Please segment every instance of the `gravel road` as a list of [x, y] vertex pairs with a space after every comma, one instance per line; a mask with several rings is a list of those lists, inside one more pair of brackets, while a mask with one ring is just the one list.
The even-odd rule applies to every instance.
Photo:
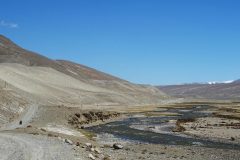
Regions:
[[45, 137], [47, 136], [37, 136], [25, 134], [8, 133], [4, 132], [5, 133], [0, 133], [0, 160], [76, 160], [74, 159], [78, 160], [81, 158], [77, 158], [75, 153], [71, 146], [64, 143], [56, 139]]
[[[0, 131], [9, 130], [13, 130], [17, 128], [22, 128], [27, 127], [27, 126], [34, 116], [38, 109], [38, 104], [33, 104], [31, 105], [26, 110], [26, 111], [16, 119], [13, 121], [9, 123], [4, 125], [4, 126], [0, 128]], [[22, 121], [22, 123], [20, 126], [19, 122]]]
[[[71, 148], [73, 147], [57, 139], [51, 138], [45, 136], [25, 134], [11, 133], [11, 130], [18, 128], [22, 128], [26, 127], [35, 115], [38, 109], [38, 104], [30, 105], [27, 110], [18, 118], [11, 122], [12, 123], [7, 124], [0, 129], [0, 160], [76, 160], [80, 160], [80, 158], [77, 158], [75, 151]], [[22, 122], [21, 126], [19, 123], [20, 119]]]

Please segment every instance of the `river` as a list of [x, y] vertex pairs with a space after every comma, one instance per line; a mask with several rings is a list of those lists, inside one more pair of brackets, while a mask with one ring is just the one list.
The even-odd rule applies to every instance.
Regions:
[[[195, 145], [211, 148], [234, 149], [240, 150], [240, 145], [213, 141], [205, 139], [201, 139], [186, 135], [172, 132], [172, 128], [175, 126], [169, 125], [169, 121], [179, 119], [198, 118], [202, 117], [211, 116], [212, 112], [205, 112], [211, 108], [211, 106], [205, 105], [198, 105], [195, 106], [183, 108], [168, 109], [164, 111], [167, 112], [179, 114], [178, 116], [167, 116], [149, 117], [143, 116], [145, 117], [131, 117], [123, 120], [100, 125], [88, 128], [86, 128], [90, 131], [100, 135], [105, 133], [110, 134], [118, 138], [144, 143], [160, 144], [171, 145], [189, 145], [187, 146]], [[161, 132], [156, 133], [154, 131], [143, 129], [142, 125], [148, 128], [161, 128]], [[155, 112], [163, 112], [163, 111], [156, 110]]]

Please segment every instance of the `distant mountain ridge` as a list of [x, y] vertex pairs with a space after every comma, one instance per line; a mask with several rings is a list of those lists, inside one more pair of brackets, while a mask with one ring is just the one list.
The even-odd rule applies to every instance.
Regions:
[[240, 83], [240, 79], [236, 80], [232, 83]]
[[[227, 84], [235, 82], [238, 82], [233, 80], [232, 80], [229, 80], [225, 81], [216, 81], [202, 82], [198, 82], [188, 83], [174, 84], [175, 85], [195, 85], [200, 84], [198, 85], [205, 84]], [[171, 86], [169, 85], [162, 85], [165, 86]]]
[[207, 99], [226, 100], [240, 100], [240, 80], [235, 80], [237, 81], [216, 82], [206, 83], [198, 83], [188, 84], [176, 85], [158, 86], [159, 89], [169, 95], [174, 97], [183, 98], [188, 98]]

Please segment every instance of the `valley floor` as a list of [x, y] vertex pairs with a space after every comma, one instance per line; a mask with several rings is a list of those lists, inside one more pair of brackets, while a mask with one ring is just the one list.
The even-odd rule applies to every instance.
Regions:
[[[207, 148], [197, 144], [190, 146], [175, 145], [153, 144], [121, 139], [115, 137], [109, 134], [103, 134], [104, 136], [97, 136], [83, 128], [92, 124], [75, 125], [69, 124], [69, 117], [74, 115], [81, 118], [77, 119], [78, 122], [82, 118], [86, 121], [90, 120], [75, 113], [82, 113], [87, 111], [82, 111], [76, 108], [69, 108], [62, 106], [38, 106], [31, 109], [27, 112], [19, 119], [0, 132], [0, 160], [46, 160], [50, 159], [57, 160], [72, 160], [76, 159], [88, 160], [92, 159], [101, 160], [134, 160], [138, 159], [161, 160], [173, 160], [177, 159], [190, 160], [240, 160], [240, 153], [238, 148], [232, 149]], [[236, 118], [238, 113], [239, 104], [234, 103], [226, 104], [208, 104], [209, 105], [214, 105], [215, 109], [210, 111], [217, 117], [208, 117], [181, 124], [186, 130], [180, 134], [186, 134], [192, 136], [204, 136], [205, 139], [223, 140], [231, 143], [239, 144], [239, 131], [238, 124], [240, 120]], [[108, 120], [98, 120], [93, 124], [107, 123], [114, 120], [120, 120], [131, 114], [131, 117], [138, 116], [169, 116], [166, 111], [158, 115], [155, 111], [156, 109], [164, 111], [168, 108], [174, 108], [182, 110], [183, 107], [203, 104], [201, 103], [184, 103], [158, 106], [134, 107], [125, 108], [125, 111], [120, 110], [125, 116], [118, 117]], [[113, 144], [120, 143], [124, 149], [114, 149]], [[17, 123], [22, 117], [25, 121], [23, 125]], [[118, 109], [107, 109], [117, 113]], [[103, 115], [106, 115], [110, 112], [104, 112]], [[191, 126], [199, 126], [197, 129]], [[209, 128], [202, 128], [207, 125]], [[228, 108], [234, 108], [232, 111]], [[220, 117], [225, 114], [225, 117]], [[219, 127], [224, 127], [223, 130]], [[228, 130], [230, 134], [227, 134]]]

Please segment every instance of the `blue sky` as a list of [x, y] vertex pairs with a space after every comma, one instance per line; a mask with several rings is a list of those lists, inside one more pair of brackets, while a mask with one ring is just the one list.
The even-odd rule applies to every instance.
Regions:
[[222, 81], [236, 79], [240, 78], [239, 70], [240, 66], [240, 1], [236, 0], [120, 0], [6, 0], [1, 0], [0, 11], [0, 33], [8, 37], [25, 48], [40, 53], [53, 59], [65, 59], [77, 62], [100, 70], [117, 76], [135, 83], [154, 84], [175, 84], [191, 82]]

